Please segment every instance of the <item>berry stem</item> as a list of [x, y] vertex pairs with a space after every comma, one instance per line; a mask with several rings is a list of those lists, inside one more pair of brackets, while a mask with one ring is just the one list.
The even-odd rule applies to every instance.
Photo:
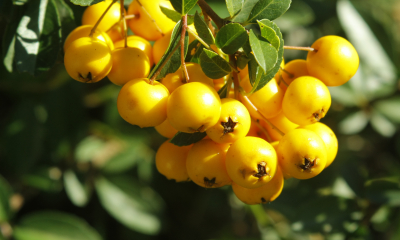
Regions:
[[262, 118], [265, 121], [275, 130], [282, 136], [286, 135], [279, 129], [275, 126], [266, 118], [265, 117], [257, 108], [246, 95], [246, 94], [242, 88], [239, 89], [239, 90], [241, 94], [243, 99], [252, 107], [254, 111], [258, 112], [259, 114]]
[[229, 55], [229, 63], [231, 67], [234, 70], [230, 73], [232, 73], [232, 77], [234, 85], [234, 93], [235, 99], [239, 100], [239, 90], [240, 86], [239, 82], [238, 73], [236, 62], [236, 59], [234, 55]]
[[89, 37], [92, 37], [101, 21], [112, 6], [116, 1], [117, 3], [117, 0], [113, 0], [107, 8], [100, 17], [96, 23], [93, 27], [90, 32]]
[[209, 45], [205, 42], [204, 41], [201, 37], [197, 35], [194, 31], [189, 28], [187, 28], [187, 31], [195, 37], [202, 45], [208, 49], [211, 49]]
[[[140, 0], [137, 0], [138, 3], [143, 10], [153, 23], [156, 27], [158, 32], [159, 31], [160, 32], [163, 37], [164, 35], [164, 34], [161, 29], [157, 24], [155, 20], [144, 7], [141, 3]], [[149, 0], [145, 0], [147, 1]]]
[[120, 13], [121, 17], [120, 21], [123, 21], [123, 28], [124, 44], [124, 48], [127, 48], [128, 47], [127, 40], [127, 28], [125, 12], [124, 4], [124, 0], [120, 0], [120, 6], [121, 4]]
[[266, 139], [268, 142], [272, 142], [272, 139], [270, 135], [266, 129], [259, 123], [259, 121], [253, 118], [251, 118], [251, 121], [265, 134], [266, 138]]
[[214, 22], [218, 28], [219, 29], [221, 29], [224, 24], [224, 20], [217, 15], [211, 7], [207, 4], [205, 0], [198, 0], [197, 4], [198, 4], [202, 11], [204, 16], [209, 16]]
[[186, 29], [188, 28], [187, 23], [187, 14], [185, 14], [182, 18], [182, 26], [180, 42], [181, 50], [181, 62], [184, 75], [186, 83], [189, 82], [189, 75], [186, 67], [185, 60], [185, 41]]
[[131, 15], [126, 15], [125, 18], [127, 20], [132, 19], [138, 17], [134, 14], [129, 14]]
[[316, 52], [319, 50], [310, 47], [306, 47], [290, 46], [284, 46], [284, 49], [296, 50], [300, 50], [312, 52]]

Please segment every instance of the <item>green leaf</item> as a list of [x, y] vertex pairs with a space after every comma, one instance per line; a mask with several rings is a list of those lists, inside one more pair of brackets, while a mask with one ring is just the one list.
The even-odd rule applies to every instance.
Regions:
[[75, 153], [75, 159], [79, 162], [90, 162], [96, 155], [99, 151], [105, 147], [106, 143], [105, 141], [97, 137], [93, 136], [88, 136], [81, 141], [76, 148]]
[[379, 101], [374, 104], [374, 108], [376, 109], [386, 117], [391, 120], [397, 123], [400, 123], [400, 113], [399, 109], [400, 103], [400, 97], [395, 97], [391, 98], [382, 100]]
[[187, 133], [182, 132], [178, 132], [170, 141], [170, 143], [171, 143], [178, 146], [187, 146], [195, 143], [199, 141], [204, 138], [207, 134], [205, 132]]
[[194, 16], [194, 25], [198, 35], [203, 41], [210, 45], [215, 43], [214, 37], [211, 31], [205, 22], [200, 16], [197, 12], [196, 12]]
[[395, 134], [396, 130], [396, 126], [384, 116], [379, 112], [375, 110], [373, 110], [371, 115], [370, 122], [372, 127], [379, 133], [383, 136], [387, 137], [391, 137]]
[[221, 48], [222, 51], [227, 54], [233, 54], [241, 47], [242, 47], [247, 40], [248, 36], [245, 28], [239, 24], [237, 23], [229, 23], [221, 28], [218, 32], [215, 40], [216, 42], [217, 47]]
[[159, 219], [154, 213], [157, 209], [157, 205], [152, 203], [151, 199], [144, 199], [141, 193], [144, 194], [140, 187], [136, 185], [132, 179], [115, 179], [114, 181], [101, 177], [96, 180], [95, 185], [100, 201], [104, 208], [115, 218], [124, 225], [133, 230], [144, 234], [155, 235], [161, 230], [161, 223]]
[[240, 54], [237, 58], [237, 65], [239, 69], [244, 69], [250, 60], [251, 59], [244, 54]]
[[23, 216], [22, 220], [14, 227], [13, 237], [17, 240], [102, 240], [101, 236], [90, 226], [83, 220], [70, 214], [52, 211], [42, 211]]
[[[242, 23], [246, 22], [246, 21], [249, 17], [250, 13], [254, 7], [258, 2], [260, 0], [245, 0], [245, 1], [241, 10], [231, 21], [234, 22]], [[234, 1], [236, 0], [232, 0]]]
[[250, 60], [248, 64], [248, 70], [249, 80], [252, 86], [253, 86], [256, 79], [257, 72], [260, 67], [259, 66], [253, 54], [249, 54]]
[[86, 205], [89, 200], [90, 194], [90, 189], [89, 185], [85, 183], [85, 182], [78, 178], [77, 174], [73, 171], [72, 170], [68, 170], [64, 172], [64, 186], [67, 194], [72, 203], [77, 206], [82, 207]]
[[260, 67], [263, 69], [264, 73], [266, 73], [270, 70], [276, 65], [278, 58], [278, 54], [277, 50], [273, 47], [272, 47], [270, 43], [260, 37], [255, 35], [253, 31], [254, 30], [251, 30], [249, 36], [250, 41], [250, 45], [254, 54], [256, 60]]
[[227, 8], [231, 17], [233, 17], [237, 14], [239, 13], [243, 6], [244, 0], [225, 0], [226, 2]]
[[[156, 79], [157, 80], [164, 78], [168, 73], [172, 73], [177, 71], [181, 65], [180, 48], [180, 38], [181, 36], [182, 24], [180, 20], [175, 26], [172, 32], [170, 42], [168, 47], [165, 53], [161, 59], [153, 69], [147, 78], [152, 78], [153, 75], [163, 66], [159, 74]], [[184, 46], [185, 53], [185, 57], [187, 52], [188, 46], [188, 34], [186, 31], [185, 40], [185, 48]], [[165, 60], [167, 63], [164, 64]]]
[[76, 5], [84, 6], [88, 6], [96, 4], [100, 2], [102, 2], [105, 0], [70, 0], [71, 2], [72, 3]]
[[205, 49], [204, 48], [202, 54], [201, 52], [200, 60], [200, 64], [203, 71], [209, 78], [216, 79], [221, 78], [225, 76], [231, 72], [231, 68], [228, 62], [221, 57], [216, 53], [212, 51]]
[[[269, 41], [274, 48], [278, 51], [279, 50], [280, 42], [279, 38], [273, 28], [270, 27], [265, 24], [266, 21], [270, 21], [265, 19], [263, 22], [258, 22], [259, 25], [261, 30], [261, 36]], [[271, 22], [270, 22], [271, 24], [273, 23]]]
[[[181, 14], [180, 14], [174, 10], [160, 5], [160, 8], [163, 13], [169, 18], [173, 21], [175, 22], [179, 22], [182, 18]], [[187, 24], [190, 25], [194, 22], [194, 16], [190, 15], [188, 15], [187, 18]]]
[[390, 206], [400, 206], [400, 182], [398, 178], [386, 178], [382, 179], [375, 179], [365, 182], [366, 197], [374, 203], [379, 204], [386, 204]]
[[30, 173], [23, 176], [22, 179], [23, 183], [29, 186], [39, 189], [43, 191], [52, 192], [58, 192], [62, 190], [62, 184], [61, 179], [62, 175], [61, 171], [57, 168], [53, 168], [41, 167], [43, 168], [36, 169]]
[[196, 4], [198, 0], [170, 0], [170, 1], [172, 5], [178, 13], [179, 12], [183, 16], [189, 12]]
[[266, 19], [273, 20], [279, 17], [285, 13], [289, 8], [291, 3], [291, 0], [261, 0], [256, 4], [255, 5], [250, 13], [248, 20], [245, 22], [254, 23], [258, 21], [256, 20]]
[[57, 54], [61, 48], [61, 23], [57, 9], [57, 5], [54, 0], [42, 0], [38, 1], [33, 1], [29, 3], [16, 31], [16, 35], [14, 44], [15, 50], [14, 62], [16, 62], [17, 69], [21, 72], [28, 72], [36, 75], [43, 71], [46, 71], [52, 67], [56, 61], [57, 57]]
[[151, 162], [154, 156], [154, 151], [141, 141], [137, 139], [133, 140], [127, 142], [128, 146], [125, 151], [123, 151], [110, 159], [102, 167], [102, 171], [109, 173], [118, 173], [126, 171], [130, 169], [134, 166], [139, 162], [143, 161], [147, 162]]
[[354, 134], [358, 133], [364, 129], [368, 123], [369, 121], [369, 117], [364, 111], [360, 111], [355, 113], [350, 114], [344, 119], [339, 123], [339, 131], [344, 134]]
[[10, 200], [12, 193], [12, 189], [8, 182], [1, 176], [0, 177], [0, 222], [5, 222], [9, 220], [11, 215]]
[[284, 41], [282, 37], [282, 34], [278, 26], [274, 23], [270, 21], [266, 20], [261, 20], [260, 22], [272, 28], [276, 33], [279, 38], [280, 42], [280, 44], [278, 52], [278, 56], [277, 61], [274, 67], [262, 76], [260, 81], [258, 85], [255, 90], [256, 91], [257, 91], [264, 87], [275, 75], [279, 70], [280, 69], [280, 65], [283, 60], [283, 55], [284, 51], [283, 47], [284, 45]]

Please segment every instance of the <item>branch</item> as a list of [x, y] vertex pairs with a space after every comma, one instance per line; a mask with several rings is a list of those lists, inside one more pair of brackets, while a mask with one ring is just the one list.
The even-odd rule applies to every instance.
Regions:
[[309, 47], [305, 47], [289, 46], [284, 46], [284, 49], [296, 50], [300, 50], [312, 52], [317, 52], [318, 50], [314, 48]]
[[224, 20], [217, 15], [214, 11], [205, 1], [206, 0], [198, 0], [198, 2], [197, 3], [203, 12], [204, 13], [206, 13], [214, 22], [218, 28], [219, 29], [221, 29], [222, 28], [224, 24]]
[[185, 62], [185, 53], [184, 55], [185, 47], [185, 37], [187, 26], [187, 14], [185, 14], [182, 18], [182, 28], [180, 41], [181, 49], [181, 60], [182, 68], [183, 70], [186, 83], [189, 82], [189, 77]]

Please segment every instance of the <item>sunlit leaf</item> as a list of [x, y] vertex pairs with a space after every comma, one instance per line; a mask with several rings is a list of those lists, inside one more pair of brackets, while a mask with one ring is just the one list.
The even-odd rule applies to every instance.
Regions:
[[371, 117], [370, 122], [372, 127], [379, 133], [383, 136], [388, 137], [390, 137], [394, 135], [396, 131], [396, 126], [380, 113], [376, 111], [373, 111], [371, 115]]
[[[175, 22], [179, 22], [182, 18], [181, 14], [180, 14], [174, 10], [160, 5], [160, 8], [163, 13], [169, 18]], [[187, 24], [190, 25], [194, 22], [194, 16], [190, 15], [188, 15], [187, 18]]]
[[194, 25], [196, 29], [198, 36], [205, 42], [210, 45], [215, 43], [214, 37], [211, 31], [207, 25], [197, 12], [196, 11], [194, 18]]
[[228, 10], [231, 17], [233, 17], [241, 10], [243, 6], [244, 0], [225, 0], [227, 7]]
[[277, 50], [273, 47], [272, 47], [270, 43], [258, 36], [251, 30], [249, 35], [250, 43], [252, 50], [257, 61], [259, 65], [263, 70], [266, 73], [270, 70], [276, 65], [278, 58], [278, 54]]
[[265, 24], [267, 20], [263, 20], [263, 22], [258, 22], [259, 25], [261, 30], [261, 36], [269, 41], [274, 48], [278, 51], [279, 50], [280, 42], [279, 38], [277, 35], [277, 34], [274, 29]]
[[17, 69], [21, 72], [28, 72], [32, 74], [38, 74], [49, 69], [53, 66], [56, 61], [58, 52], [61, 48], [61, 24], [58, 11], [57, 10], [57, 5], [54, 0], [42, 0], [30, 2], [25, 11], [18, 25], [15, 37], [15, 54], [14, 59]]
[[248, 37], [246, 29], [244, 27], [237, 23], [229, 23], [221, 28], [218, 32], [215, 40], [216, 42], [217, 47], [221, 49], [224, 53], [229, 54], [233, 54], [240, 48], [241, 48], [246, 41]]
[[175, 9], [178, 13], [179, 12], [182, 16], [188, 13], [196, 4], [198, 0], [170, 0], [170, 1], [172, 5]]
[[259, 0], [258, 3], [254, 6], [249, 15], [249, 19], [245, 22], [256, 22], [257, 20], [266, 19], [273, 20], [279, 17], [285, 13], [289, 8], [291, 3], [291, 0]]
[[101, 236], [91, 227], [86, 222], [79, 218], [66, 213], [49, 211], [43, 211], [30, 214], [22, 217], [21, 221], [15, 226], [13, 235], [16, 240], [86, 240], [102, 240]]
[[231, 72], [231, 68], [228, 62], [221, 57], [216, 53], [212, 51], [205, 49], [203, 49], [203, 51], [200, 56], [200, 64], [203, 71], [209, 78], [216, 79], [221, 78], [225, 76]]
[[344, 119], [339, 123], [339, 131], [344, 134], [355, 134], [361, 131], [365, 128], [369, 121], [369, 117], [364, 111], [360, 111], [355, 113], [350, 114]]
[[232, 18], [232, 22], [244, 23], [249, 17], [250, 13], [255, 5], [260, 1], [258, 0], [245, 0], [242, 7], [240, 11], [236, 16]]
[[74, 204], [77, 206], [81, 207], [86, 205], [89, 200], [90, 190], [88, 185], [80, 179], [79, 179], [77, 175], [74, 171], [70, 170], [68, 170], [64, 172], [64, 184], [66, 192], [69, 198], [72, 202]]
[[127, 181], [127, 179], [120, 181], [111, 181], [102, 177], [96, 180], [95, 186], [101, 203], [108, 212], [120, 222], [132, 230], [151, 235], [157, 234], [161, 228], [161, 223], [158, 217], [154, 213], [154, 206], [148, 204], [152, 203], [143, 199], [138, 188], [134, 183]]

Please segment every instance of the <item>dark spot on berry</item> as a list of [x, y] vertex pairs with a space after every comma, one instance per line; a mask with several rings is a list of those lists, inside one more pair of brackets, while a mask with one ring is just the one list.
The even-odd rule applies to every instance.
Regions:
[[258, 172], [252, 176], [259, 178], [260, 178], [264, 176], [269, 175], [267, 172], [266, 165], [268, 165], [264, 162], [262, 162], [258, 164], [257, 166], [257, 170]]
[[314, 165], [315, 161], [311, 161], [307, 158], [304, 158], [304, 160], [303, 164], [299, 165], [300, 168], [306, 171], [310, 171], [311, 169]]
[[204, 177], [204, 183], [206, 187], [210, 187], [210, 188], [214, 185], [215, 185], [216, 178], [215, 177], [211, 179], [209, 179], [206, 177]]
[[227, 134], [228, 133], [234, 132], [234, 129], [238, 122], [233, 122], [233, 121], [230, 116], [228, 119], [228, 122], [221, 122], [221, 126], [222, 125], [224, 129], [223, 131], [223, 135]]
[[262, 196], [261, 201], [263, 204], [268, 202], [264, 199], [266, 198], [264, 198]]

